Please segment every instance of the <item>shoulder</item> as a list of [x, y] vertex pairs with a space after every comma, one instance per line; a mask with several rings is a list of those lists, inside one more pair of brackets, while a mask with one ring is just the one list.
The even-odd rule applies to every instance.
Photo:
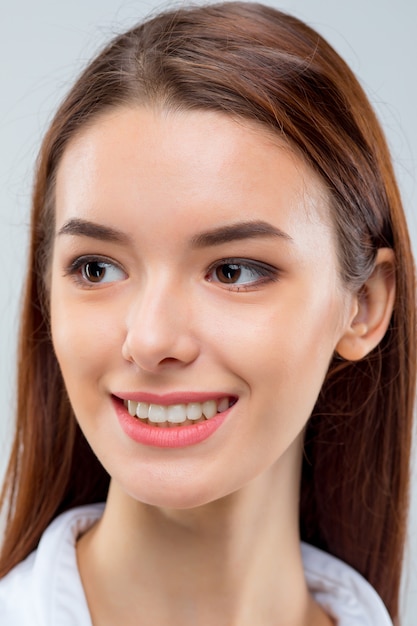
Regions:
[[57, 517], [45, 531], [37, 549], [5, 576], [0, 582], [0, 625], [5, 626], [57, 626], [92, 626], [77, 566], [75, 546], [77, 538], [97, 521], [102, 514], [103, 504], [75, 508]]
[[355, 570], [340, 560], [310, 545], [302, 544], [302, 552], [307, 583], [310, 591], [317, 601], [337, 622], [338, 626], [392, 626], [392, 622], [383, 602], [371, 585]]

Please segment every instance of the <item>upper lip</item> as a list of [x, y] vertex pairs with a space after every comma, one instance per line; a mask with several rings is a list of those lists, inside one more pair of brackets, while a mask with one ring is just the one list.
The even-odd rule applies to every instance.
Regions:
[[129, 400], [137, 402], [142, 402], [150, 404], [156, 404], [165, 406], [179, 404], [185, 404], [195, 402], [204, 402], [208, 400], [219, 400], [226, 397], [230, 398], [237, 399], [236, 395], [225, 392], [183, 391], [177, 391], [161, 394], [152, 393], [143, 391], [137, 392], [115, 392], [113, 395], [121, 400]]

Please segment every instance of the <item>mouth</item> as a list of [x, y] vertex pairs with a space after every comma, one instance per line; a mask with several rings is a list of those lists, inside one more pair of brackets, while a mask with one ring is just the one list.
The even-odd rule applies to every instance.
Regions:
[[237, 402], [236, 397], [225, 396], [218, 399], [211, 399], [201, 402], [180, 403], [168, 405], [163, 405], [154, 403], [138, 402], [131, 400], [123, 400], [124, 405], [131, 417], [137, 418], [142, 423], [156, 426], [164, 428], [187, 426], [200, 423], [211, 419], [217, 415], [226, 411]]

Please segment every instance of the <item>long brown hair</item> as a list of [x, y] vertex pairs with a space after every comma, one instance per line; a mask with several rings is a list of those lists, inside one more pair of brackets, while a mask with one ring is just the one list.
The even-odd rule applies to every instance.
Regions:
[[416, 335], [414, 271], [409, 237], [385, 139], [366, 96], [347, 65], [317, 33], [293, 17], [262, 5], [234, 2], [203, 7], [183, 8], [161, 14], [115, 38], [87, 67], [59, 109], [44, 140], [39, 158], [33, 198], [31, 246], [20, 336], [17, 427], [1, 501], [8, 514], [0, 567], [1, 577], [35, 548], [46, 525], [61, 512], [73, 506], [105, 499], [109, 479], [80, 432], [68, 400], [51, 342], [48, 313], [47, 275], [54, 228], [54, 181], [58, 164], [69, 140], [106, 109], [132, 103], [186, 110], [213, 110], [259, 123], [280, 136], [296, 149], [323, 179], [327, 187], [337, 234], [342, 278], [351, 289], [359, 290], [372, 271], [378, 248], [388, 246], [395, 250], [397, 291], [394, 313], [384, 340], [368, 357], [357, 363], [342, 362], [335, 356], [306, 431], [300, 513], [301, 537], [339, 557], [357, 569], [378, 591], [395, 621], [398, 617], [398, 600], [408, 504], [409, 457], [416, 372]]

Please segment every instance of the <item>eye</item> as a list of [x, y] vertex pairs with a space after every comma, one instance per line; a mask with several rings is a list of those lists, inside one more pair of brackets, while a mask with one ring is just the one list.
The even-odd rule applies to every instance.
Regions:
[[81, 274], [84, 279], [92, 283], [105, 283], [112, 282], [123, 279], [123, 272], [118, 268], [109, 262], [97, 261], [91, 261], [84, 264], [81, 268]]
[[255, 261], [243, 259], [222, 259], [211, 266], [205, 278], [210, 282], [214, 282], [223, 284], [227, 286], [245, 287], [246, 288], [268, 282], [278, 280], [279, 274], [278, 270], [270, 265]]
[[126, 274], [122, 268], [117, 264], [109, 259], [93, 257], [87, 257], [83, 256], [74, 260], [66, 271], [66, 275], [71, 275], [76, 281], [84, 286], [90, 286], [106, 284], [123, 280], [126, 278]]

